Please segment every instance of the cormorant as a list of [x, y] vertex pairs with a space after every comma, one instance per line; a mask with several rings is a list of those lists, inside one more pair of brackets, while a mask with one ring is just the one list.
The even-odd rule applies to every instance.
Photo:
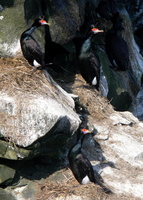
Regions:
[[62, 45], [57, 43], [53, 41], [52, 40], [51, 34], [50, 31], [50, 27], [48, 26], [46, 26], [45, 31], [45, 60], [46, 64], [55, 64], [54, 61], [54, 59], [58, 56], [63, 55], [67, 55], [69, 53], [67, 49], [62, 46]]
[[40, 26], [49, 24], [44, 20], [42, 19], [36, 19], [30, 28], [23, 32], [20, 39], [21, 48], [24, 56], [28, 61], [30, 65], [37, 67], [37, 68], [40, 67], [44, 68], [45, 66], [45, 59], [44, 54], [41, 49], [39, 45], [35, 39], [33, 38], [31, 34], [35, 31], [35, 29], [39, 27]]
[[133, 81], [134, 83], [138, 85], [137, 82], [134, 77], [129, 68], [129, 51], [128, 46], [126, 42], [122, 36], [121, 35], [120, 30], [121, 32], [124, 28], [122, 25], [122, 20], [117, 13], [114, 17], [113, 15], [112, 23], [113, 21], [113, 27], [109, 30], [107, 31], [105, 39], [105, 49], [110, 62], [113, 68], [116, 69], [124, 71], [127, 71], [129, 75]]
[[70, 167], [71, 170], [73, 174], [77, 181], [81, 184], [86, 184], [92, 182], [101, 186], [106, 193], [110, 193], [112, 192], [101, 183], [97, 180], [96, 181], [94, 173], [93, 168], [90, 162], [83, 152], [82, 153], [82, 149], [81, 151], [83, 141], [86, 134], [90, 133], [92, 132], [87, 129], [78, 129], [77, 136], [77, 141], [75, 145], [69, 150], [68, 156]]
[[96, 10], [97, 12], [101, 17], [107, 19], [105, 20], [110, 20], [113, 14], [119, 11], [118, 10], [118, 9], [116, 0], [101, 0], [98, 5], [97, 9]]
[[123, 19], [120, 17], [120, 13], [118, 12], [114, 13], [111, 17], [111, 21], [113, 25], [114, 30], [118, 31], [122, 31], [125, 30], [125, 29], [122, 23], [123, 23]]
[[94, 34], [101, 32], [103, 32], [103, 30], [100, 30], [96, 28], [91, 29], [93, 30], [90, 36], [83, 42], [79, 56], [78, 60], [78, 64], [79, 70], [82, 76], [85, 80], [88, 83], [95, 86], [97, 90], [99, 90], [99, 86], [100, 72], [100, 65], [98, 60], [94, 53], [92, 52], [91, 41]]

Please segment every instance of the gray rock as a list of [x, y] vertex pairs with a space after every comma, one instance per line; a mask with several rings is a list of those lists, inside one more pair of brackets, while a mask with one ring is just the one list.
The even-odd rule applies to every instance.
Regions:
[[[73, 111], [74, 107], [74, 101], [69, 94], [68, 94], [53, 81], [52, 85], [49, 84], [43, 73], [39, 72], [31, 75], [29, 70], [21, 66], [14, 69], [15, 70], [9, 68], [7, 71], [7, 77], [3, 76], [0, 87], [4, 87], [1, 91], [0, 100], [0, 109], [1, 113], [0, 128], [1, 134], [4, 138], [18, 146], [25, 147], [29, 146], [41, 138], [49, 134], [49, 139], [53, 133], [55, 138], [60, 137], [68, 139], [73, 132], [79, 127], [80, 120], [77, 114]], [[2, 141], [1, 144], [4, 150], [2, 154], [6, 154], [2, 157], [15, 159], [19, 157], [23, 158], [31, 154], [31, 150], [18, 150], [17, 147], [6, 144], [6, 141]], [[12, 157], [8, 154], [8, 149], [11, 149], [11, 153]], [[41, 146], [39, 142], [39, 149]], [[37, 154], [36, 152], [33, 154]]]
[[[50, 31], [52, 40], [58, 43], [63, 45], [69, 42], [75, 36], [76, 32], [79, 28], [83, 22], [84, 16], [84, 12], [85, 2], [77, 2], [76, 0], [72, 0], [68, 1], [68, 3], [62, 0], [56, 1], [52, 1], [48, 2], [44, 1], [41, 3], [41, 1], [29, 0], [24, 0], [20, 1], [16, 0], [12, 3], [2, 1], [1, 6], [3, 9], [1, 12], [1, 16], [0, 20], [1, 24], [0, 37], [0, 56], [14, 56], [21, 55], [20, 42], [19, 43], [20, 36], [24, 30], [30, 27], [34, 20], [40, 16], [45, 15], [50, 22]], [[40, 43], [42, 49], [44, 45], [43, 37], [44, 39], [44, 27], [35, 31], [34, 35]], [[83, 8], [81, 13], [79, 10], [79, 7]], [[42, 7], [46, 8], [43, 11]], [[42, 4], [42, 3], [46, 2], [43, 6]]]
[[5, 165], [0, 165], [0, 185], [5, 186], [6, 186], [10, 184], [12, 183], [10, 182], [12, 182], [16, 172], [16, 170], [9, 167]]
[[5, 190], [1, 188], [0, 189], [0, 199], [3, 200], [16, 200], [16, 198], [9, 192], [8, 192]]

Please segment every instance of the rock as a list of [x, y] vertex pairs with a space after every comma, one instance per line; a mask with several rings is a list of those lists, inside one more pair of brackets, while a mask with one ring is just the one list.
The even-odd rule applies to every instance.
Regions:
[[5, 187], [12, 183], [14, 177], [16, 172], [15, 169], [13, 169], [5, 165], [1, 165], [0, 163], [0, 185], [4, 187]]
[[5, 190], [1, 188], [0, 189], [0, 199], [3, 200], [16, 200], [12, 194], [11, 194]]
[[[0, 7], [1, 11], [0, 22], [1, 22], [0, 43], [0, 56], [14, 56], [21, 55], [20, 43], [19, 40], [21, 35], [23, 31], [30, 27], [34, 20], [40, 16], [47, 16], [51, 24], [50, 27], [50, 31], [52, 38], [52, 40], [58, 43], [63, 45], [69, 42], [75, 35], [77, 30], [81, 25], [83, 23], [85, 2], [78, 2], [78, 5], [76, 0], [72, 0], [68, 1], [68, 3], [62, 0], [57, 1], [53, 1], [47, 2], [48, 1], [22, 0], [23, 1], [16, 0], [12, 3], [7, 2], [2, 0]], [[34, 36], [39, 42], [42, 48], [44, 48], [44, 28], [42, 27], [35, 31]], [[79, 7], [83, 8], [82, 12], [79, 13]], [[71, 48], [67, 46], [68, 50]], [[11, 29], [10, 34], [8, 33]]]
[[[114, 71], [109, 68], [110, 64], [102, 46], [98, 45], [95, 46], [96, 52], [100, 58], [100, 62], [102, 70], [101, 82], [100, 84], [102, 95], [106, 96], [117, 111], [124, 111], [128, 110], [131, 106], [136, 106], [135, 103], [137, 94], [140, 90], [140, 81], [141, 83], [143, 61], [142, 57], [139, 52], [139, 49], [134, 39], [133, 33], [132, 30], [132, 26], [130, 18], [126, 10], [123, 5], [119, 5], [119, 9], [120, 15], [123, 20], [125, 25], [125, 29], [122, 34], [129, 47], [130, 62], [130, 66], [134, 76], [137, 81], [136, 85], [130, 78], [127, 73], [128, 72], [124, 72]], [[108, 23], [107, 29], [109, 29], [109, 25]], [[95, 44], [100, 42], [98, 42], [94, 41]], [[101, 41], [102, 44], [105, 41]], [[105, 76], [106, 78], [106, 83], [105, 80]]]
[[[106, 55], [103, 48], [98, 48], [97, 54], [99, 55], [100, 61], [102, 68], [102, 76], [100, 82], [100, 86], [102, 95], [107, 97], [108, 99], [117, 111], [124, 111], [128, 110], [131, 105], [132, 101], [132, 97], [130, 93], [127, 89], [124, 83], [124, 78], [122, 79], [118, 71], [113, 71], [110, 67], [109, 68], [110, 64]], [[125, 76], [127, 79], [126, 73]], [[106, 78], [106, 82], [105, 80]]]
[[[24, 27], [24, 17], [23, 19], [24, 13], [23, 5], [24, 1], [22, 0], [19, 4], [19, 1], [17, 0], [12, 3], [11, 1], [10, 3], [2, 0], [1, 3], [1, 7], [3, 8], [1, 12], [1, 17], [2, 17], [0, 21], [1, 25], [0, 38], [0, 56], [11, 56], [21, 54], [19, 40], [22, 28], [22, 23]], [[16, 12], [16, 16], [15, 14]]]
[[20, 186], [13, 189], [15, 190], [12, 190], [13, 197], [14, 195], [17, 200], [20, 199], [27, 199], [34, 200], [35, 197], [34, 196], [36, 192], [35, 190], [36, 184], [37, 183], [29, 182], [29, 183], [22, 186]]
[[[142, 180], [141, 172], [143, 168], [143, 155], [142, 130], [143, 124], [129, 112], [114, 112], [110, 115], [109, 119], [101, 122], [95, 122], [94, 126], [97, 131], [97, 134], [93, 136], [96, 141], [100, 146], [96, 145], [98, 144], [93, 142], [91, 136], [88, 142], [90, 149], [94, 148], [96, 149], [88, 153], [89, 158], [94, 159], [93, 163], [96, 171], [100, 174], [102, 171], [102, 177], [104, 180], [112, 190], [114, 193], [119, 194], [132, 195], [132, 197], [141, 199], [143, 193], [141, 188], [143, 187]], [[105, 133], [106, 137], [103, 137], [103, 132]], [[86, 153], [88, 147], [86, 146]], [[95, 162], [95, 158], [97, 159]]]
[[[1, 151], [1, 156], [4, 158], [13, 159], [26, 158], [30, 156], [38, 156], [38, 148], [39, 152], [44, 151], [44, 146], [52, 149], [52, 144], [54, 147], [54, 140], [58, 142], [59, 137], [62, 142], [58, 145], [61, 147], [75, 130], [78, 128], [80, 121], [79, 117], [74, 111], [74, 102], [70, 95], [68, 94], [53, 81], [53, 85], [50, 85], [42, 72], [38, 71], [34, 73], [29, 69], [21, 65], [13, 68], [9, 67], [4, 69], [1, 68], [1, 81], [0, 85], [1, 91], [0, 116], [1, 114], [0, 126], [0, 130], [3, 141], [0, 142], [3, 148]], [[28, 146], [32, 145], [30, 149], [22, 149]], [[40, 138], [44, 138], [43, 143]], [[55, 153], [50, 151], [50, 155]], [[17, 145], [20, 147], [23, 147], [18, 149]]]
[[57, 0], [59, 1], [53, 0], [55, 1], [50, 1], [50, 3], [45, 1], [45, 6], [48, 10], [48, 12], [44, 16], [49, 15], [51, 24], [50, 29], [51, 36], [53, 41], [59, 44], [65, 44], [71, 40], [75, 36], [77, 28], [78, 30], [81, 24], [81, 17], [83, 18], [84, 17], [79, 15], [79, 6], [81, 5], [78, 5], [76, 0], [69, 0], [68, 3], [66, 1], [62, 0]]
[[142, 111], [143, 103], [143, 97], [142, 99], [143, 93], [143, 89], [142, 87], [137, 95], [135, 104], [133, 108], [133, 113], [138, 119], [142, 121], [143, 119], [143, 109]]

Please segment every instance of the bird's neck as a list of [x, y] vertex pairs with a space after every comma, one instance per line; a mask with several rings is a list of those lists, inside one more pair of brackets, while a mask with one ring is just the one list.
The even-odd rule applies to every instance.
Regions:
[[81, 51], [81, 55], [85, 53], [88, 53], [90, 51], [91, 47], [91, 36], [85, 40], [82, 46]]
[[37, 27], [38, 26], [32, 26], [32, 27], [26, 30], [23, 34], [23, 35], [27, 36], [27, 37], [31, 35]]
[[82, 135], [78, 140], [76, 144], [73, 149], [73, 151], [80, 153], [82, 146], [82, 144], [84, 139], [84, 135]]
[[51, 37], [49, 25], [47, 27], [46, 25], [45, 35], [45, 39], [47, 44], [49, 43], [47, 42], [52, 42], [52, 38]]

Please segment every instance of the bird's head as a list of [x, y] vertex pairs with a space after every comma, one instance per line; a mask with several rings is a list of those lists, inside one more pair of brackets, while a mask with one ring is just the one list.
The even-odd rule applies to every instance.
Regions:
[[42, 25], [48, 25], [50, 24], [46, 22], [46, 21], [42, 19], [38, 21], [40, 22], [39, 23]]
[[38, 27], [44, 25], [49, 25], [49, 23], [48, 23], [43, 19], [36, 19], [33, 24], [32, 26], [34, 26]]
[[93, 132], [87, 129], [81, 129], [81, 132], [84, 134], [92, 133]]
[[100, 30], [96, 28], [93, 28], [91, 29], [92, 33], [96, 34], [100, 32], [105, 32], [102, 30]]

